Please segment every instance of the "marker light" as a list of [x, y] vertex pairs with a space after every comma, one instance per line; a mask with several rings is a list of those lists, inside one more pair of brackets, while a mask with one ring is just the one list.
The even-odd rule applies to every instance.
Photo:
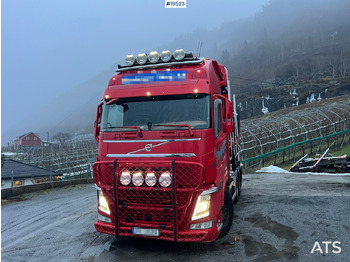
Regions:
[[157, 63], [159, 60], [159, 56], [158, 52], [154, 51], [152, 51], [148, 56], [148, 60], [152, 63]]
[[213, 227], [213, 220], [209, 220], [211, 221], [207, 221], [202, 223], [192, 224], [190, 225], [190, 229], [208, 229]]
[[120, 177], [120, 183], [125, 186], [130, 184], [131, 180], [131, 176], [129, 171], [126, 171], [122, 172], [122, 173]]
[[102, 190], [98, 190], [98, 209], [103, 212], [109, 215], [110, 214], [110, 210], [106, 199], [104, 195], [103, 194]]
[[185, 56], [185, 53], [183, 49], [178, 49], [176, 50], [175, 50], [174, 54], [174, 58], [178, 61], [183, 60]]
[[163, 51], [160, 56], [161, 60], [164, 62], [169, 62], [171, 59], [172, 55], [170, 51], [168, 49], [167, 51]]
[[151, 173], [147, 173], [145, 180], [146, 184], [151, 187], [155, 186], [157, 182], [157, 179], [154, 173], [150, 172]]
[[136, 172], [138, 173], [134, 173], [132, 177], [132, 183], [135, 184], [133, 185], [138, 187], [141, 186], [144, 182], [144, 178], [141, 173], [142, 172]]
[[200, 195], [198, 198], [194, 212], [192, 218], [192, 220], [197, 220], [206, 217], [210, 216], [209, 215], [210, 206], [211, 194], [206, 194], [208, 195]]
[[147, 61], [147, 55], [143, 53], [144, 54], [139, 54], [136, 59], [137, 63], [141, 65], [145, 64]]
[[159, 182], [162, 187], [166, 187], [170, 186], [171, 182], [171, 176], [169, 172], [163, 172], [160, 177], [159, 180]]
[[135, 57], [132, 55], [127, 55], [127, 57], [125, 59], [125, 63], [127, 66], [131, 66], [134, 65], [135, 61]]

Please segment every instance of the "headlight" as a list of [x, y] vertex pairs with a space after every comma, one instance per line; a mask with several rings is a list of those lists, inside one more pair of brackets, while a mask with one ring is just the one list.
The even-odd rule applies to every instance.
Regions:
[[171, 59], [172, 55], [170, 51], [168, 49], [167, 51], [163, 51], [160, 56], [161, 60], [164, 62], [169, 62]]
[[136, 59], [135, 58], [133, 55], [128, 55], [125, 60], [125, 64], [128, 66], [130, 66], [134, 65]]
[[147, 173], [145, 180], [145, 182], [148, 186], [152, 187], [156, 185], [157, 181], [156, 175], [154, 173], [150, 172], [151, 173]]
[[138, 173], [134, 173], [132, 177], [132, 183], [135, 184], [133, 185], [138, 187], [141, 186], [144, 182], [144, 178], [141, 172], [136, 172]]
[[126, 171], [122, 172], [122, 173], [120, 177], [120, 183], [125, 186], [129, 185], [131, 181], [131, 176], [129, 171]]
[[157, 63], [159, 60], [159, 56], [158, 52], [154, 51], [150, 52], [148, 56], [148, 60], [152, 63]]
[[136, 59], [137, 63], [141, 65], [145, 64], [147, 61], [147, 55], [143, 53], [144, 54], [139, 54]]
[[104, 195], [103, 194], [102, 190], [100, 190], [102, 189], [98, 190], [98, 209], [103, 212], [109, 215], [110, 215], [110, 210], [106, 199]]
[[211, 194], [208, 194], [204, 195], [200, 195], [198, 198], [195, 208], [192, 218], [192, 220], [197, 220], [209, 216], [210, 212]]
[[183, 49], [178, 49], [174, 51], [174, 58], [178, 61], [183, 60], [185, 56], [185, 53]]
[[171, 182], [171, 176], [169, 172], [163, 172], [160, 177], [159, 180], [159, 182], [162, 187], [166, 187], [170, 186]]

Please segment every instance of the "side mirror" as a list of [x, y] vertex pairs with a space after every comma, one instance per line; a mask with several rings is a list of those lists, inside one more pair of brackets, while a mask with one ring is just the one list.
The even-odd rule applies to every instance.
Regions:
[[101, 102], [98, 106], [97, 110], [96, 117], [94, 124], [94, 136], [97, 142], [99, 142], [100, 132], [101, 127], [102, 111], [103, 102]]

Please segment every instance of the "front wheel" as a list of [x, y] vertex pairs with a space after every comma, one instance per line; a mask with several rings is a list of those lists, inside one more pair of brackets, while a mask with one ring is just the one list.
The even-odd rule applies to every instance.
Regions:
[[232, 198], [228, 190], [225, 190], [224, 197], [224, 205], [221, 210], [222, 214], [223, 224], [222, 229], [220, 233], [218, 238], [221, 238], [227, 235], [232, 225], [233, 218], [233, 214], [234, 210], [233, 209], [233, 205]]

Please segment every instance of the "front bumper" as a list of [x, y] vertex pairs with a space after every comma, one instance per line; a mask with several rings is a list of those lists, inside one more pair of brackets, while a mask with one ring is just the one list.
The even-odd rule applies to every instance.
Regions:
[[[177, 232], [177, 241], [182, 242], [211, 242], [217, 239], [219, 234], [218, 229], [216, 225], [209, 229], [193, 230], [186, 230]], [[155, 239], [165, 240], [170, 241], [174, 241], [174, 233], [172, 230], [160, 229], [160, 236], [156, 237], [137, 235], [132, 234], [132, 227], [124, 227], [119, 227], [119, 232], [118, 236], [124, 236], [137, 237]], [[99, 221], [95, 223], [95, 227], [97, 231], [106, 234], [115, 235], [115, 226], [111, 224]]]

